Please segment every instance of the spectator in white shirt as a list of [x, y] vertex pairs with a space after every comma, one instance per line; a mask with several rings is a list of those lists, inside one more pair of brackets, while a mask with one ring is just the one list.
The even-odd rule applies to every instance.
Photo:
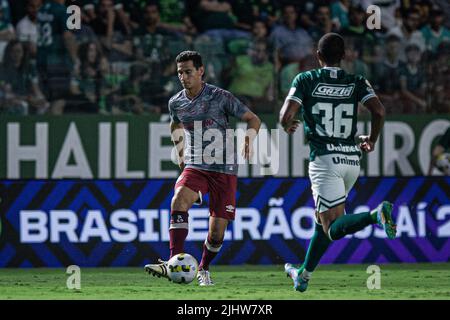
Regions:
[[398, 36], [401, 40], [401, 53], [400, 57], [401, 61], [406, 62], [406, 58], [405, 49], [407, 45], [411, 43], [415, 43], [419, 48], [421, 53], [425, 50], [425, 41], [419, 28], [420, 22], [420, 12], [415, 9], [410, 9], [404, 13], [403, 18], [403, 22], [401, 26], [398, 26], [390, 30], [387, 34], [387, 36], [395, 34], [394, 35]]
[[27, 15], [19, 21], [16, 27], [16, 34], [18, 40], [27, 44], [30, 51], [32, 57], [36, 56], [36, 49], [38, 37], [37, 20], [37, 13], [39, 9], [42, 5], [42, 0], [28, 0], [26, 8]]

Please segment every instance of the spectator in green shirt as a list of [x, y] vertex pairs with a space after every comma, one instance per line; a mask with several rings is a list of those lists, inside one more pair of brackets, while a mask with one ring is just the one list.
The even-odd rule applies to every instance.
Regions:
[[431, 51], [431, 52], [435, 53], [440, 43], [446, 41], [450, 41], [450, 30], [446, 28], [443, 24], [444, 24], [445, 16], [444, 12], [438, 9], [433, 9], [430, 13], [429, 19], [429, 23], [421, 29], [422, 35], [425, 40], [426, 45], [426, 49]]
[[258, 41], [252, 45], [249, 50], [249, 54], [238, 56], [235, 61], [235, 65], [232, 69], [231, 78], [231, 83], [228, 90], [240, 98], [249, 102], [249, 107], [262, 112], [270, 110], [269, 106], [274, 99], [273, 91], [274, 77], [274, 66], [268, 59], [267, 44], [263, 41]]

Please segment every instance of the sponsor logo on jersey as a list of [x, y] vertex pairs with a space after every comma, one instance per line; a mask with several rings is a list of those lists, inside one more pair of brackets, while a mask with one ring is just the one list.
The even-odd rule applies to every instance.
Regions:
[[333, 157], [332, 159], [333, 163], [337, 165], [340, 164], [355, 166], [360, 166], [360, 161], [355, 159], [350, 159], [346, 157]]
[[347, 98], [351, 96], [354, 90], [355, 84], [343, 85], [319, 83], [314, 90], [312, 94], [313, 97], [320, 97], [343, 98]]
[[360, 149], [356, 146], [346, 145], [338, 144], [340, 145], [328, 144], [326, 146], [328, 151], [336, 151], [348, 153], [360, 152]]

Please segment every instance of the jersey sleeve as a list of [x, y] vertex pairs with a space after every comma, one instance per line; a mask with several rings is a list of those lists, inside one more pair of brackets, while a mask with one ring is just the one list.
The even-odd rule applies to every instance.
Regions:
[[305, 90], [303, 82], [303, 78], [300, 74], [296, 76], [292, 82], [291, 87], [286, 98], [286, 100], [292, 100], [298, 102], [301, 106], [303, 103], [304, 96], [305, 94]]
[[248, 107], [241, 102], [240, 100], [230, 93], [227, 92], [224, 104], [225, 114], [233, 116], [239, 119], [241, 119], [244, 114], [248, 111], [250, 111]]
[[363, 77], [358, 78], [357, 87], [357, 93], [358, 101], [362, 103], [363, 104], [368, 100], [373, 97], [377, 97], [374, 90], [371, 85], [369, 81]]
[[171, 121], [175, 123], [179, 123], [181, 122], [176, 114], [175, 110], [174, 112], [173, 104], [172, 100], [169, 100], [168, 104], [168, 108], [170, 119]]

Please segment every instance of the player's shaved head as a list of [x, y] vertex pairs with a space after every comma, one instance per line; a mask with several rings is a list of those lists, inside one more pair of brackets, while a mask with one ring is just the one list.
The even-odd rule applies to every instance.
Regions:
[[345, 48], [344, 39], [339, 34], [335, 33], [327, 33], [319, 40], [318, 44], [318, 48], [319, 56], [324, 63], [328, 65], [332, 65], [339, 64], [344, 57], [345, 53]]
[[182, 51], [176, 58], [176, 63], [191, 61], [192, 61], [194, 66], [197, 70], [201, 67], [203, 66], [201, 54], [196, 51]]

